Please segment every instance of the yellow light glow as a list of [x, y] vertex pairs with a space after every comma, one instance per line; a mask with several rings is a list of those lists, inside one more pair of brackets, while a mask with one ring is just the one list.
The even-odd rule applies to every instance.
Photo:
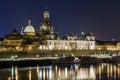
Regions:
[[59, 55], [54, 55], [57, 57]]
[[29, 80], [31, 80], [31, 70], [29, 70]]
[[42, 46], [40, 46], [41, 51], [42, 50]]
[[52, 50], [52, 46], [49, 46], [49, 49]]
[[95, 47], [91, 46], [90, 49], [93, 50], [94, 48]]
[[65, 76], [67, 79], [68, 75], [68, 70], [66, 66], [65, 71]]
[[11, 77], [8, 77], [8, 80], [11, 80]]
[[74, 54], [71, 55], [74, 56]]
[[66, 51], [68, 49], [66, 45], [65, 47]]
[[45, 46], [43, 46], [44, 51], [45, 50]]
[[101, 50], [101, 48], [97, 48], [100, 50]]
[[18, 80], [18, 69], [19, 68], [15, 67], [15, 74], [16, 78], [15, 76], [16, 80]]
[[17, 50], [20, 48], [17, 46], [16, 49]]
[[32, 48], [30, 45], [28, 49], [31, 50]]

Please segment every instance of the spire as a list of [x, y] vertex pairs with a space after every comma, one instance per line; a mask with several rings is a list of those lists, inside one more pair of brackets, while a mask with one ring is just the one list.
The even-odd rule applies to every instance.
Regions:
[[23, 32], [23, 27], [22, 25], [21, 34], [21, 35], [25, 34]]
[[23, 25], [21, 30], [23, 31]]
[[43, 18], [46, 20], [50, 19], [49, 18], [49, 14], [47, 5], [46, 4], [45, 10], [43, 14]]
[[31, 24], [31, 20], [29, 18], [28, 23], [29, 27]]

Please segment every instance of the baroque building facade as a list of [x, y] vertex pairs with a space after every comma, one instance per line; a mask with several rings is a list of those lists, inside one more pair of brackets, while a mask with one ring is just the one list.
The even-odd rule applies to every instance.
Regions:
[[43, 20], [40, 25], [40, 32], [36, 31], [34, 27], [31, 24], [31, 20], [28, 20], [28, 24], [24, 29], [22, 26], [21, 33], [20, 35], [16, 30], [15, 28], [12, 33], [8, 35], [5, 36], [3, 42], [4, 48], [5, 50], [11, 48], [9, 49], [18, 50], [29, 50], [27, 51], [34, 50], [95, 50], [95, 35], [92, 33], [91, 32], [86, 34], [82, 32], [81, 35], [75, 35], [71, 32], [68, 33], [67, 36], [63, 37], [59, 37], [57, 31], [54, 31], [54, 29], [51, 21], [50, 18], [48, 10], [45, 10], [43, 14]]

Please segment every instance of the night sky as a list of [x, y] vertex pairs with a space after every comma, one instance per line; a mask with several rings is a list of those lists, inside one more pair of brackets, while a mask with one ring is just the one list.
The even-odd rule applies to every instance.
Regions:
[[112, 40], [113, 38], [116, 40], [120, 40], [120, 0], [78, 0], [0, 0], [0, 37], [4, 37], [6, 33], [7, 34], [11, 33], [14, 27], [15, 28], [20, 32], [22, 25], [24, 28], [26, 27], [28, 23], [28, 19], [31, 19], [32, 22], [31, 23], [35, 28], [39, 29], [41, 21], [42, 21], [43, 17], [43, 13], [45, 9], [46, 5], [47, 5], [49, 13], [50, 13], [50, 18], [53, 24], [54, 28], [57, 28], [60, 36], [66, 35], [68, 32], [72, 32], [76, 34], [80, 34], [81, 32], [85, 32], [85, 33], [89, 32], [93, 32], [96, 36], [96, 39], [103, 40]]

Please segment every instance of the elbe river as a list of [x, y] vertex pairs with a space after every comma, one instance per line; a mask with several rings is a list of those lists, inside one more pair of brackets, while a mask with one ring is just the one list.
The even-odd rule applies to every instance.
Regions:
[[11, 67], [7, 68], [0, 68], [0, 80], [120, 80], [120, 65], [119, 63], [115, 64], [109, 63], [101, 63], [97, 64], [93, 64], [95, 65], [91, 64], [87, 65], [86, 63], [86, 65], [76, 64], [64, 64], [52, 65], [54, 64], [48, 65], [41, 65], [43, 66], [38, 65], [34, 66], [30, 66], [20, 67], [11, 65]]

